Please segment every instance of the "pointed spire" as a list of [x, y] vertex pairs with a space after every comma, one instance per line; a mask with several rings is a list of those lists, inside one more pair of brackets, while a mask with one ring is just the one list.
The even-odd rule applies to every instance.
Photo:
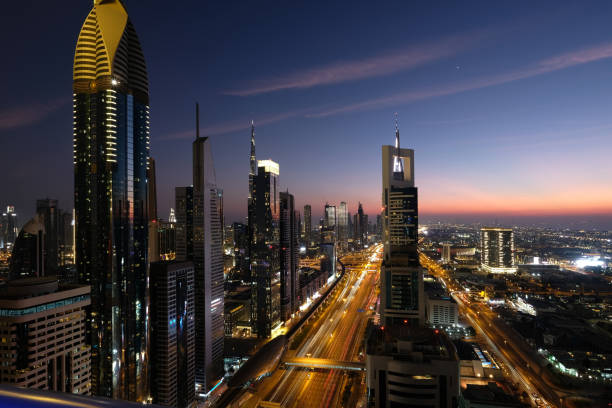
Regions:
[[399, 131], [398, 118], [398, 114], [396, 111], [394, 115], [395, 129], [395, 135], [396, 137], [395, 146], [397, 150], [397, 155], [399, 155], [400, 144], [399, 143]]
[[200, 138], [200, 134], [199, 129], [200, 131], [199, 120], [199, 104], [200, 103], [196, 102], [196, 140]]
[[403, 180], [404, 176], [403, 162], [400, 155], [400, 146], [399, 133], [398, 116], [397, 111], [394, 115], [395, 127], [395, 151], [393, 167], [394, 178], [399, 180]]

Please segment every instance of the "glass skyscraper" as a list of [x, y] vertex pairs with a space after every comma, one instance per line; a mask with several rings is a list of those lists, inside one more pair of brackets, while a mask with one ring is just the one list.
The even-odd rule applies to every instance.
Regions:
[[73, 84], [75, 199], [76, 227], [76, 262], [79, 282], [91, 285], [91, 305], [87, 319], [87, 336], [92, 348], [92, 392], [96, 395], [138, 401], [147, 398], [148, 290], [147, 286], [148, 258], [147, 169], [149, 153], [149, 99], [146, 67], [138, 38], [122, 2], [118, 0], [96, 0], [79, 33], [74, 59]]
[[382, 178], [383, 192], [382, 196], [383, 214], [383, 230], [384, 256], [381, 269], [381, 296], [380, 309], [382, 325], [387, 326], [398, 324], [420, 325], [424, 320], [423, 274], [420, 266], [417, 247], [418, 241], [418, 193], [414, 178], [414, 151], [410, 149], [400, 149], [399, 144], [399, 130], [396, 130], [396, 146], [382, 146]]

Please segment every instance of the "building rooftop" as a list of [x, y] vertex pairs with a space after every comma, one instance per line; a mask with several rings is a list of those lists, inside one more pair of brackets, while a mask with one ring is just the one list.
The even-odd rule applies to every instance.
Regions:
[[395, 326], [391, 327], [379, 326], [371, 326], [367, 342], [367, 354], [387, 355], [396, 359], [415, 362], [424, 362], [434, 360], [457, 360], [457, 353], [454, 345], [442, 331], [423, 327]]

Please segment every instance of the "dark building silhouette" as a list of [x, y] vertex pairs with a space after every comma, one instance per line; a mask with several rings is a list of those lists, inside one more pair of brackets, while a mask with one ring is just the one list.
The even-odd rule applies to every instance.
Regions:
[[312, 222], [311, 205], [306, 204], [304, 207], [304, 235], [303, 242], [308, 246], [312, 245]]
[[280, 295], [281, 299], [281, 321], [287, 321], [298, 308], [297, 295], [299, 282], [297, 282], [298, 256], [298, 227], [293, 195], [286, 192], [280, 192], [280, 281], [281, 291]]
[[122, 1], [116, 0], [95, 0], [79, 34], [74, 57], [73, 81], [75, 206], [76, 218], [76, 262], [80, 283], [91, 285], [91, 309], [87, 320], [89, 341], [92, 346], [92, 392], [96, 395], [142, 402], [147, 398], [148, 336], [148, 259], [147, 169], [149, 154], [149, 99], [147, 70], [137, 34]]
[[11, 259], [9, 270], [9, 280], [31, 277], [43, 277], [46, 275], [45, 266], [45, 228], [40, 216], [36, 215], [34, 218], [27, 222], [21, 230], [14, 244]]
[[194, 197], [193, 186], [187, 187], [175, 187], [175, 201], [176, 229], [175, 234], [176, 242], [176, 260], [189, 260], [193, 259], [193, 223]]
[[233, 251], [235, 266], [234, 264], [235, 277], [245, 282], [250, 282], [250, 273], [247, 254], [248, 252], [248, 245], [249, 241], [248, 234], [248, 227], [244, 224], [235, 222], [232, 224], [233, 238]]
[[58, 207], [58, 200], [48, 199], [40, 199], [36, 201], [36, 212], [44, 226], [45, 234], [44, 246], [45, 264], [45, 273], [48, 275], [56, 275], [58, 270], [59, 260], [59, 251], [61, 235], [63, 228], [63, 217], [61, 211]]
[[193, 262], [163, 261], [151, 264], [150, 277], [151, 311], [151, 392], [153, 403], [181, 408], [191, 407], [195, 400], [195, 324], [194, 277]]

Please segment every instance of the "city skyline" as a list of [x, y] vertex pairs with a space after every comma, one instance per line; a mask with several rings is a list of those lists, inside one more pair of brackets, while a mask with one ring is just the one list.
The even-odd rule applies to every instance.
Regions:
[[[587, 10], [574, 6], [540, 3], [531, 7], [528, 18], [520, 7], [446, 6], [436, 19], [428, 7], [389, 5], [387, 10], [358, 5], [348, 10], [334, 4], [322, 12], [316, 31], [310, 26], [319, 10], [309, 6], [298, 9], [244, 5], [232, 11], [222, 5], [194, 5], [173, 11], [164, 19], [167, 29], [161, 30], [153, 22], [169, 11], [160, 3], [132, 9], [144, 51], [148, 53], [155, 115], [151, 124], [153, 157], [158, 156], [159, 215], [165, 219], [172, 204], [174, 185], [187, 185], [190, 172], [184, 160], [194, 136], [192, 108], [195, 99], [203, 103], [202, 134], [211, 137], [212, 149], [220, 164], [218, 183], [224, 189], [227, 220], [244, 220], [248, 186], [244, 177], [251, 119], [256, 123], [259, 157], [276, 158], [283, 170], [283, 186], [296, 191], [296, 208], [310, 203], [318, 219], [325, 203], [347, 202], [352, 213], [360, 200], [368, 214], [377, 214], [379, 182], [374, 176], [379, 161], [372, 152], [393, 132], [393, 112], [398, 112], [404, 143], [418, 152], [422, 215], [487, 214], [530, 216], [600, 214], [612, 219], [612, 194], [605, 187], [612, 170], [605, 153], [612, 145], [608, 134], [612, 125], [606, 117], [610, 87], [603, 79], [612, 66], [612, 43], [604, 16], [611, 5], [600, 3]], [[6, 189], [0, 204], [17, 206], [21, 224], [34, 213], [33, 201], [44, 196], [58, 199], [64, 208], [71, 203], [70, 139], [68, 76], [78, 30], [70, 24], [50, 25], [49, 21], [82, 21], [89, 6], [76, 2], [59, 14], [50, 4], [43, 4], [28, 28], [16, 25], [18, 18], [9, 18], [4, 28], [24, 40], [7, 44], [7, 58], [24, 63], [5, 66], [7, 76], [15, 79], [4, 85], [4, 92], [14, 96], [0, 104], [0, 138], [19, 141], [4, 145], [0, 170], [16, 179]], [[230, 17], [239, 22], [279, 22], [276, 30], [257, 30], [258, 24], [236, 24], [242, 29], [228, 37], [220, 21], [197, 25], [214, 17], [222, 21]], [[29, 51], [42, 34], [59, 48], [42, 52], [34, 62]], [[20, 86], [41, 68], [57, 81]], [[14, 3], [7, 7], [7, 17], [21, 15], [27, 5]], [[589, 30], [561, 30], [570, 21]], [[168, 52], [175, 56], [173, 64], [160, 59]], [[284, 12], [296, 27], [295, 31], [280, 17]], [[564, 185], [574, 185], [571, 197], [565, 196]], [[277, 30], [287, 31], [286, 38], [277, 38]], [[330, 164], [324, 168], [312, 165], [318, 161]], [[42, 167], [53, 169], [40, 178]], [[37, 162], [23, 161], [21, 157], [34, 157]], [[247, 58], [255, 63], [240, 64]], [[184, 90], [177, 99], [176, 89]]]

